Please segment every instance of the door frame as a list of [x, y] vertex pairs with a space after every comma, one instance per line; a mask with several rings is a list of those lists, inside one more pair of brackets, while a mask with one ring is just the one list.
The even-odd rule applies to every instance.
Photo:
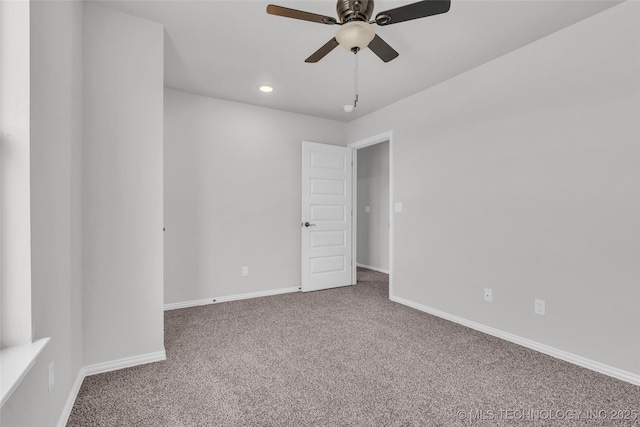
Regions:
[[[347, 147], [354, 149], [352, 173], [353, 174], [352, 183], [352, 202], [353, 210], [355, 210], [357, 205], [357, 150], [381, 143], [385, 142], [389, 142], [389, 297], [393, 297], [393, 263], [394, 213], [393, 206], [394, 202], [393, 161], [393, 131], [391, 130], [363, 139], [347, 144]], [[354, 285], [357, 281], [357, 214], [352, 216], [352, 282]]]

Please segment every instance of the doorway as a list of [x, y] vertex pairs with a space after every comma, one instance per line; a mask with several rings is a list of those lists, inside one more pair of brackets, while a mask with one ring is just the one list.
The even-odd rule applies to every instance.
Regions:
[[357, 266], [384, 273], [389, 274], [389, 297], [393, 295], [392, 286], [393, 244], [393, 216], [392, 203], [393, 199], [392, 170], [392, 132], [389, 132], [349, 144], [349, 147], [354, 149], [353, 158], [353, 254], [352, 283], [357, 283]]

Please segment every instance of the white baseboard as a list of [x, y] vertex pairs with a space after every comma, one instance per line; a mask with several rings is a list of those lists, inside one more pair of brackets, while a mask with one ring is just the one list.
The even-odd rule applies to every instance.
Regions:
[[291, 287], [287, 288], [283, 288], [265, 291], [261, 291], [257, 292], [218, 297], [175, 303], [164, 304], [164, 310], [166, 311], [171, 310], [218, 303], [268, 296], [277, 295], [286, 293], [299, 292], [301, 288], [297, 287]]
[[610, 376], [635, 385], [640, 385], [640, 375], [626, 371], [589, 359], [534, 341], [472, 321], [396, 296], [390, 296], [390, 300], [418, 310], [453, 322], [470, 328], [505, 340], [551, 356], [588, 369]]
[[154, 362], [166, 360], [166, 354], [164, 350], [156, 352], [149, 353], [102, 363], [87, 366], [83, 368], [86, 376], [108, 372], [121, 369]]
[[375, 271], [380, 272], [386, 274], [390, 274], [390, 272], [388, 269], [384, 269], [367, 265], [359, 263], [357, 263], [356, 266], [359, 267]]
[[58, 422], [56, 426], [61, 427], [66, 426], [74, 404], [84, 379], [87, 376], [102, 373], [149, 363], [159, 361], [166, 360], [166, 354], [164, 350], [161, 351], [126, 358], [118, 359], [113, 361], [86, 366], [81, 368], [72, 387]]
[[79, 392], [84, 379], [86, 375], [84, 366], [79, 371], [75, 381], [71, 389], [61, 415], [57, 423], [57, 427], [65, 427], [67, 423], [77, 396]]

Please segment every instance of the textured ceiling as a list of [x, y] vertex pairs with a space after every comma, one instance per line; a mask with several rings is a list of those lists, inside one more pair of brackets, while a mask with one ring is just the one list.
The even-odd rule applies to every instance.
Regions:
[[[383, 27], [375, 26], [376, 33], [401, 54], [397, 59], [385, 64], [367, 49], [359, 54], [359, 101], [356, 110], [346, 114], [341, 106], [352, 103], [354, 91], [354, 55], [339, 47], [316, 64], [304, 63], [307, 57], [334, 36], [337, 27], [267, 15], [266, 6], [271, 2], [259, 1], [180, 0], [176, 1], [118, 1], [102, 0], [94, 3], [162, 24], [165, 28], [165, 86], [212, 97], [348, 122], [453, 77], [615, 5], [617, 1], [480, 1], [452, 1], [450, 12], [445, 14]], [[274, 0], [270, 3], [335, 17], [335, 1], [286, 1]], [[376, 1], [374, 13], [411, 3], [411, 1]], [[263, 94], [256, 89], [262, 84], [270, 84], [276, 89], [273, 93]]]

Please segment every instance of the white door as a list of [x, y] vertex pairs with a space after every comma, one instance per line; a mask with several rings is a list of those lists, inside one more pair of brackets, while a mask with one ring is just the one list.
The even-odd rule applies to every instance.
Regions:
[[302, 292], [352, 285], [352, 152], [351, 148], [321, 144], [304, 141], [302, 146]]

